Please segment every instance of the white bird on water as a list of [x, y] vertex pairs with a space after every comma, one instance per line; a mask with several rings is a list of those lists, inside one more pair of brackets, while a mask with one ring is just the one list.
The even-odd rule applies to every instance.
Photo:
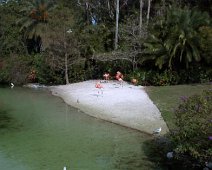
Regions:
[[154, 130], [153, 133], [155, 134], [159, 134], [161, 132], [162, 128], [161, 127], [159, 128]]
[[10, 83], [12, 89], [14, 86], [14, 84], [12, 83]]
[[64, 167], [63, 170], [66, 170], [66, 167]]

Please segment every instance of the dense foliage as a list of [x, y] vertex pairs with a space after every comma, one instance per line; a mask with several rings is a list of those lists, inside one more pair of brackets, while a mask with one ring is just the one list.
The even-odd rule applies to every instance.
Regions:
[[[180, 1], [122, 0], [119, 1], [119, 20], [117, 20], [117, 12], [116, 3], [111, 0], [85, 0], [71, 1], [63, 0], [58, 1], [50, 0], [9, 0], [0, 2], [0, 42], [0, 83], [7, 83], [11, 81], [21, 84], [28, 82], [32, 82], [61, 84], [96, 78], [102, 78], [102, 74], [107, 71], [113, 75], [118, 70], [124, 73], [127, 82], [134, 78], [138, 79], [139, 84], [152, 85], [164, 85], [188, 83], [207, 82], [212, 80], [212, 72], [211, 67], [212, 61], [211, 40], [212, 35], [210, 1]], [[21, 70], [19, 75], [13, 73], [18, 68]], [[115, 41], [119, 41], [117, 45], [118, 49], [114, 50]], [[29, 78], [32, 71], [34, 79]], [[118, 40], [114, 39], [118, 33]]]
[[192, 164], [197, 163], [204, 165], [205, 162], [210, 162], [212, 157], [212, 145], [211, 141], [212, 131], [212, 91], [211, 89], [207, 91], [204, 91], [202, 95], [196, 95], [188, 98], [183, 96], [182, 99], [183, 101], [175, 112], [177, 129], [171, 136], [173, 142], [175, 155], [175, 159], [179, 160], [185, 166], [191, 167]]
[[[155, 24], [153, 29], [156, 31], [155, 35], [151, 35], [149, 43], [144, 43], [145, 47], [146, 47], [145, 52], [150, 54], [150, 56], [155, 60], [155, 64], [161, 69], [165, 64], [167, 68], [173, 69], [178, 68], [180, 63], [182, 68], [184, 65], [188, 68], [189, 63], [193, 61], [197, 62], [201, 60], [200, 51], [197, 49], [200, 49], [200, 35], [199, 30], [201, 27], [209, 24], [209, 17], [206, 13], [202, 13], [198, 11], [194, 10], [186, 9], [171, 8], [167, 12], [165, 21], [164, 19], [160, 22]], [[149, 60], [149, 57], [144, 59]]]
[[[171, 169], [198, 169], [202, 169], [206, 167], [208, 163], [212, 161], [212, 98], [212, 90], [211, 88], [204, 90], [200, 94], [191, 93], [196, 94], [189, 97], [185, 96], [180, 96], [180, 102], [179, 106], [175, 109], [174, 114], [171, 121], [175, 124], [170, 130], [170, 133], [163, 136], [156, 137], [152, 144], [152, 152], [160, 158], [160, 162]], [[174, 103], [176, 104], [176, 100]]]

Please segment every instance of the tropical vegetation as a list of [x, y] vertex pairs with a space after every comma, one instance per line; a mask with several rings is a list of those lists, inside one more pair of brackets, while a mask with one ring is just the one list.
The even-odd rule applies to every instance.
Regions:
[[[156, 145], [152, 152], [157, 153], [157, 157], [161, 158], [160, 162], [170, 166], [170, 168], [175, 169], [203, 169], [205, 166], [205, 162], [210, 162], [212, 157], [211, 146], [212, 125], [211, 120], [212, 116], [211, 111], [212, 98], [211, 84], [201, 84], [197, 85], [181, 85], [175, 86], [151, 87], [147, 87], [147, 91], [150, 97], [160, 110], [164, 119], [166, 122], [170, 130], [170, 134], [168, 134], [159, 141], [153, 142], [154, 145]], [[173, 158], [166, 159], [167, 153], [173, 153]]]
[[[34, 83], [51, 84], [66, 84], [91, 79], [100, 79], [105, 72], [109, 72], [112, 78], [118, 70], [123, 73], [126, 81], [137, 80], [138, 84], [148, 86], [161, 86], [200, 83], [208, 83], [212, 81], [212, 24], [211, 20], [212, 12], [212, 2], [209, 0], [200, 1], [196, 0], [189, 1], [185, 0], [176, 1], [172, 0], [62, 0], [0, 0], [0, 83], [8, 84], [13, 81], [16, 84]], [[211, 92], [207, 90], [204, 94], [190, 98], [180, 105], [176, 113], [176, 136], [172, 136], [173, 142], [172, 149], [180, 155], [188, 156], [193, 160], [200, 162], [201, 165], [203, 161], [210, 161], [211, 151], [205, 148], [212, 144], [207, 141], [203, 140], [210, 130], [209, 126], [205, 127], [205, 121], [211, 119]], [[200, 144], [193, 144], [197, 140], [196, 134], [201, 135]], [[181, 146], [179, 141], [184, 141], [186, 145]], [[196, 105], [202, 109], [196, 110]], [[185, 121], [188, 119], [193, 121]]]
[[[0, 48], [1, 52], [0, 61], [0, 83], [7, 83], [11, 81], [20, 84], [33, 81], [34, 82], [60, 84], [96, 78], [101, 78], [103, 73], [107, 71], [114, 75], [117, 70], [122, 71], [126, 76], [126, 80], [132, 79], [133, 77], [138, 79], [139, 84], [152, 85], [163, 85], [206, 82], [211, 81], [212, 74], [211, 65], [211, 56], [212, 52], [210, 47], [212, 35], [210, 1], [199, 2], [199, 1], [176, 1], [126, 0], [115, 1], [107, 0], [106, 1], [86, 0], [70, 1], [62, 0], [58, 1], [50, 0], [35, 0], [31, 1], [25, 0], [6, 0], [1, 2], [0, 8], [1, 18]], [[37, 77], [33, 80], [28, 78], [32, 70]]]
[[185, 102], [181, 103], [175, 112], [176, 122], [177, 129], [175, 133], [171, 135], [173, 141], [174, 149], [176, 155], [176, 159], [180, 160], [188, 166], [189, 161], [191, 165], [194, 160], [204, 165], [204, 163], [211, 159], [212, 155], [211, 144], [211, 140], [210, 138], [212, 134], [212, 106], [212, 89], [205, 91], [200, 95], [195, 95], [189, 98], [184, 97], [181, 99]]

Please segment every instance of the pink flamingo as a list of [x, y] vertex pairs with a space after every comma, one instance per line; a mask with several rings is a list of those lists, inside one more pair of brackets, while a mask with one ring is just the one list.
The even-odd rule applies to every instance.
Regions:
[[106, 73], [103, 75], [105, 82], [108, 82], [110, 75], [109, 73]]
[[118, 81], [119, 81], [121, 86], [123, 87], [123, 78], [124, 78], [122, 73], [118, 71], [117, 72], [116, 76], [115, 76]]
[[98, 95], [99, 93], [99, 88], [101, 90], [101, 94], [103, 94], [103, 90], [102, 89], [103, 87], [101, 83], [99, 82], [98, 81], [95, 85], [95, 86], [98, 90]]

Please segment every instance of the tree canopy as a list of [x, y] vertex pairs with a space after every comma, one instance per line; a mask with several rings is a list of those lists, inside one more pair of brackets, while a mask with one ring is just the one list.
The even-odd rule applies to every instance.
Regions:
[[[166, 1], [162, 0], [158, 1], [152, 0], [121, 0], [117, 1], [107, 0], [61, 0], [57, 1], [51, 0], [22, 0], [16, 1], [14, 0], [0, 1], [1, 26], [0, 39], [2, 43], [0, 45], [1, 54], [0, 63], [6, 63], [12, 55], [21, 56], [26, 55], [32, 58], [36, 55], [45, 56], [45, 64], [46, 68], [52, 69], [52, 56], [62, 55], [60, 51], [68, 53], [69, 57], [77, 52], [77, 56], [80, 62], [83, 57], [86, 61], [81, 62], [80, 69], [86, 73], [86, 69], [93, 70], [103, 70], [95, 73], [99, 78], [104, 70], [109, 66], [100, 63], [113, 61], [114, 63], [109, 63], [110, 67], [119, 68], [123, 68], [122, 72], [128, 73], [143, 69], [147, 72], [171, 70], [176, 71], [179, 77], [183, 73], [182, 69], [187, 70], [191, 68], [205, 67], [210, 67], [211, 63], [211, 48], [207, 45], [211, 43], [211, 24], [210, 1], [176, 1], [172, 0]], [[55, 74], [64, 74], [65, 69], [60, 67], [56, 73], [52, 70]], [[207, 78], [210, 79], [211, 72], [207, 69], [205, 73]], [[33, 64], [30, 64], [25, 67], [34, 68]]]

